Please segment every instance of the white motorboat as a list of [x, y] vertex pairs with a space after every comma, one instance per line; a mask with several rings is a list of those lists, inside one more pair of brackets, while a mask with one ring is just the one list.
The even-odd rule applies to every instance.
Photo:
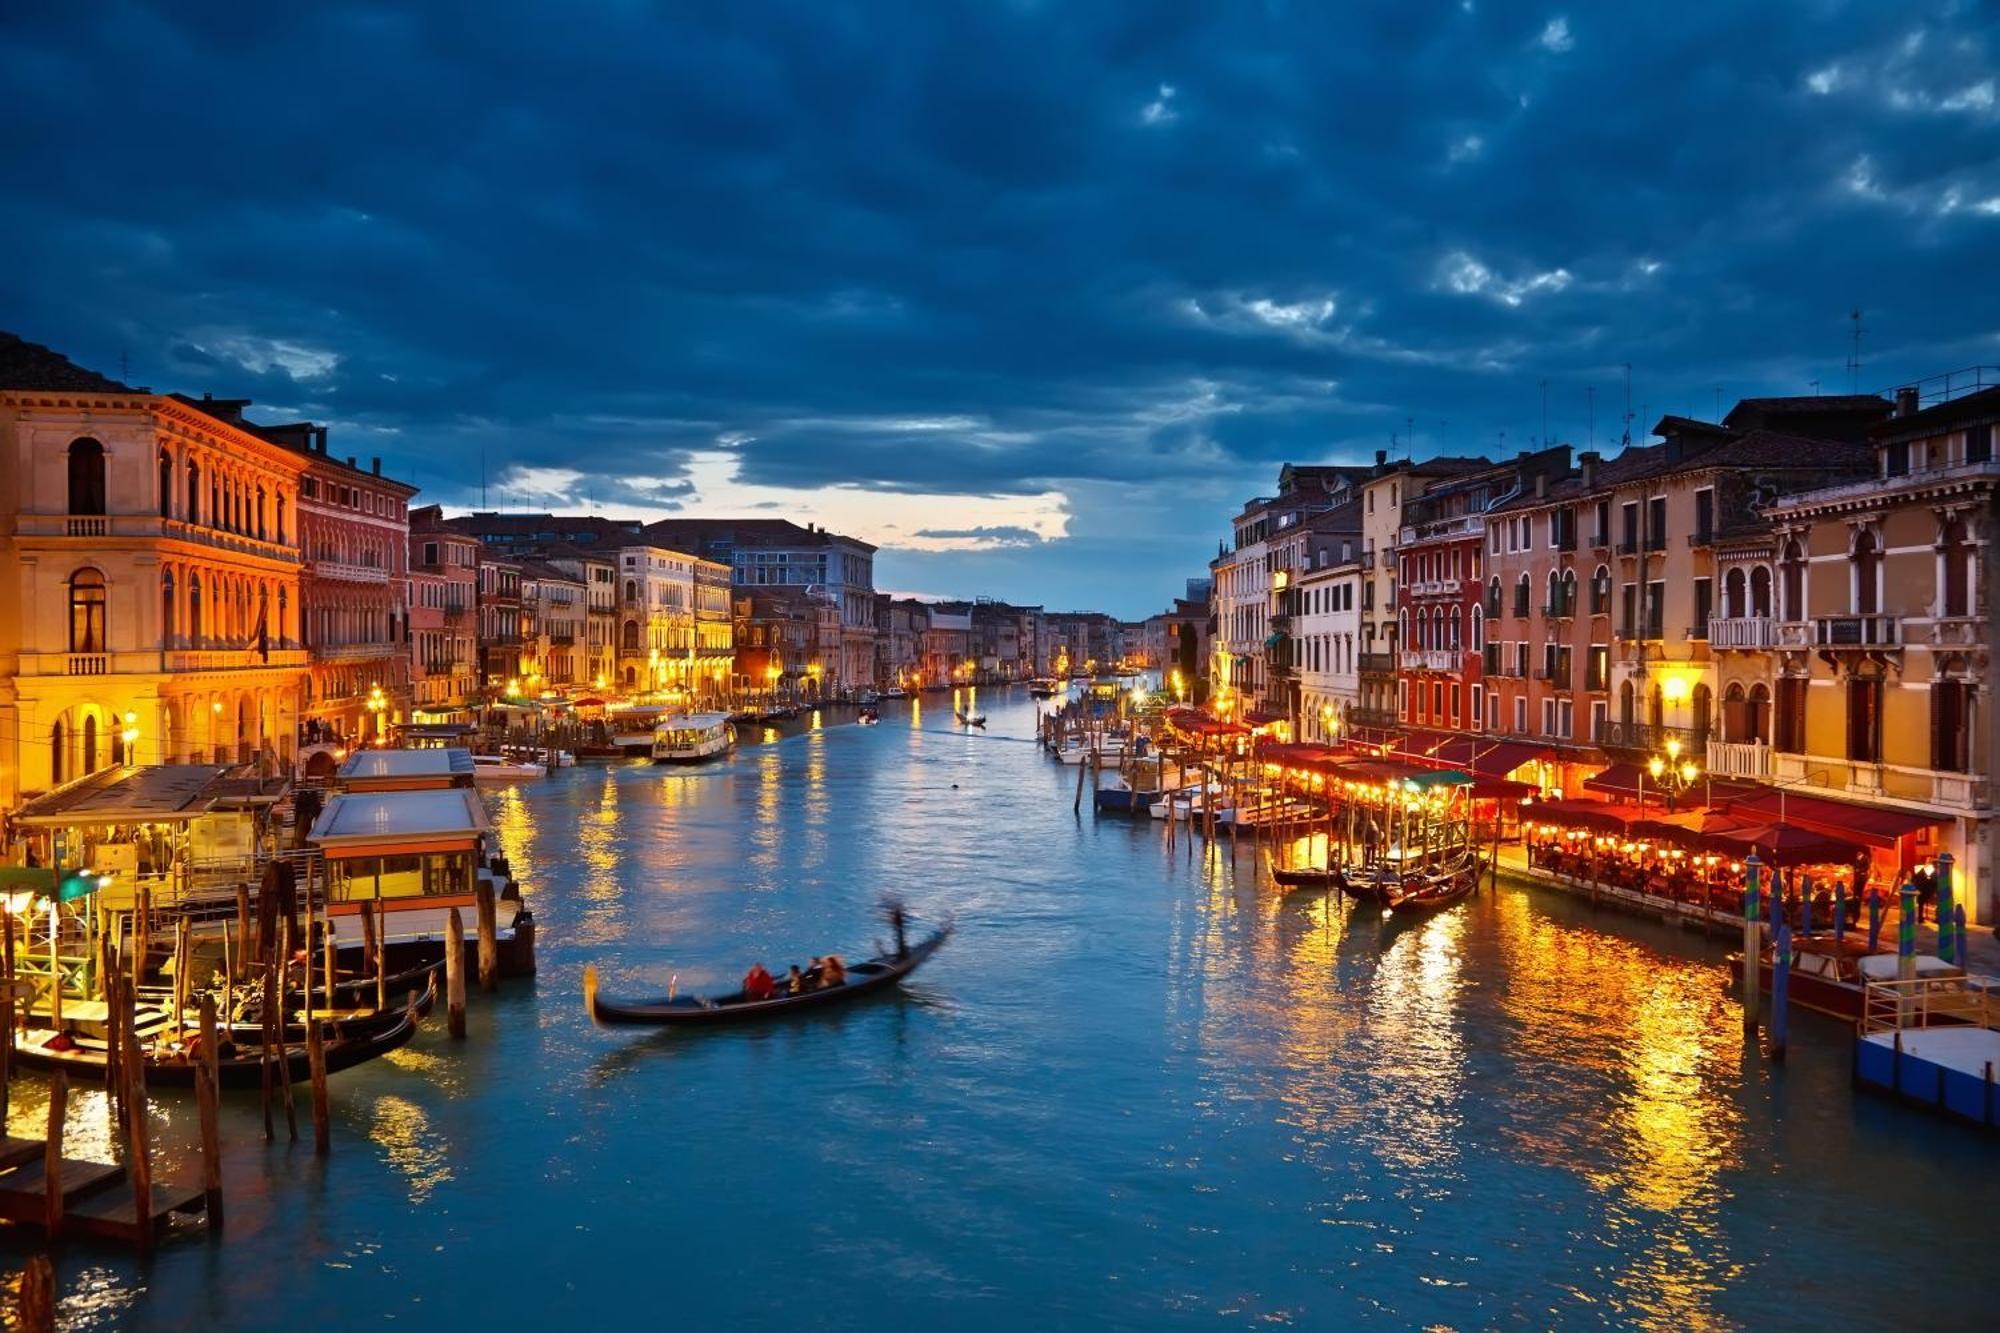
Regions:
[[474, 782], [482, 785], [497, 784], [543, 777], [547, 770], [543, 764], [512, 758], [502, 755], [476, 755], [472, 756]]
[[679, 714], [661, 719], [655, 726], [650, 755], [654, 763], [696, 764], [725, 756], [734, 748], [737, 734], [726, 713]]

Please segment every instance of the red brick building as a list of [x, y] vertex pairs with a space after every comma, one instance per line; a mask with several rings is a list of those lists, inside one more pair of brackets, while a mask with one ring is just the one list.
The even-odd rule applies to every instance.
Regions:
[[411, 591], [410, 636], [413, 690], [413, 721], [467, 721], [478, 698], [479, 641], [478, 624], [478, 574], [480, 542], [445, 525], [439, 505], [428, 505], [410, 513], [409, 546]]
[[1485, 639], [1482, 559], [1486, 542], [1485, 515], [1491, 507], [1568, 473], [1569, 447], [1522, 454], [1515, 461], [1445, 480], [1404, 501], [1397, 550], [1398, 717], [1405, 726], [1481, 731], [1484, 711], [1481, 655]]

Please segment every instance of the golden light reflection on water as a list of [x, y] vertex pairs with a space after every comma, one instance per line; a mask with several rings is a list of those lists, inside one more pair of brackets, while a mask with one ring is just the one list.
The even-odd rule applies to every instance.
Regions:
[[1741, 1165], [1742, 1113], [1731, 1092], [1740, 1078], [1741, 1028], [1725, 1002], [1723, 974], [1711, 963], [1664, 956], [1642, 943], [1558, 921], [1535, 911], [1527, 894], [1503, 894], [1497, 904], [1497, 940], [1507, 963], [1501, 1003], [1528, 1064], [1548, 1071], [1549, 1080], [1509, 1126], [1515, 1145], [1552, 1165], [1570, 1167], [1608, 1199], [1604, 1218], [1628, 1264], [1614, 1284], [1631, 1306], [1628, 1316], [1647, 1327], [1710, 1327], [1723, 1323], [1711, 1307], [1714, 1296], [1738, 1276], [1738, 1266], [1711, 1258], [1722, 1251], [1719, 1213], [1729, 1194], [1721, 1174]]
[[425, 1203], [437, 1188], [455, 1178], [448, 1161], [446, 1138], [433, 1129], [424, 1110], [411, 1100], [395, 1095], [378, 1096], [372, 1109], [369, 1137], [383, 1149], [387, 1162], [408, 1181], [408, 1197], [413, 1206]]

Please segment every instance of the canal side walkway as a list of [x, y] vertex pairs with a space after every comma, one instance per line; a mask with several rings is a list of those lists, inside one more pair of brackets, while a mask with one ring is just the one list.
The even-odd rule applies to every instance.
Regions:
[[[1592, 886], [1530, 866], [1524, 846], [1512, 844], [1499, 848], [1500, 878], [1520, 885], [1551, 890], [1645, 916], [1675, 921], [1725, 938], [1740, 940], [1743, 922], [1741, 916], [1692, 909], [1652, 896], [1606, 886]], [[2000, 940], [1989, 925], [1969, 925], [1966, 942], [1967, 972], [2000, 977]], [[1937, 946], [1936, 925], [1920, 922], [1917, 928], [1917, 949], [1920, 954], [1935, 955]], [[1900, 912], [1893, 904], [1886, 910], [1881, 936], [1884, 946], [1893, 949]]]

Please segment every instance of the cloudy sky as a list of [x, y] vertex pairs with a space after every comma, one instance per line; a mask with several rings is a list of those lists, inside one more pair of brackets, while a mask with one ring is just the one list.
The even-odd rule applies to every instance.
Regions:
[[1624, 428], [1627, 365], [1640, 427], [1667, 409], [1706, 417], [1741, 394], [1846, 390], [1852, 307], [1863, 309], [1862, 389], [2000, 358], [2000, 114], [1996, 10], [1973, 3], [1562, 5], [1426, 0], [1389, 4], [887, 3], [107, 3], [12, 5], [0, 20], [0, 233], [0, 325], [150, 387], [256, 398], [265, 417], [330, 421], [337, 451], [375, 456], [449, 506], [532, 506], [631, 514], [753, 512], [812, 518], [883, 544], [878, 585], [1147, 613], [1202, 569], [1236, 504], [1270, 486], [1279, 463], [1527, 448], [1546, 430], [1558, 440], [1614, 442]]

